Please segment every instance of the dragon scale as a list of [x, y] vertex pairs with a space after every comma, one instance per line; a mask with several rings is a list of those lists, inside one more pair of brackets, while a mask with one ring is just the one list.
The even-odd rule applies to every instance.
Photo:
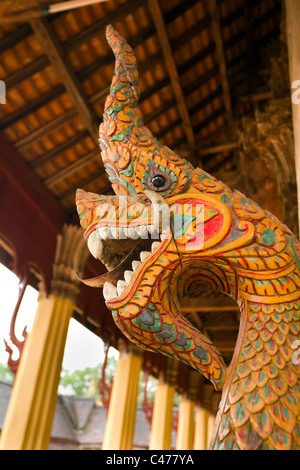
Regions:
[[[136, 59], [131, 48], [112, 26], [107, 26], [107, 38], [116, 57], [115, 71], [99, 131], [99, 140], [103, 162], [114, 191], [115, 196], [103, 196], [78, 190], [76, 197], [77, 208], [86, 241], [92, 254], [107, 266], [108, 272], [102, 276], [82, 281], [93, 287], [102, 287], [107, 306], [111, 310], [115, 323], [130, 340], [143, 348], [177, 358], [202, 373], [222, 394], [211, 444], [212, 449], [241, 449], [245, 450], [272, 449], [300, 449], [300, 369], [297, 348], [300, 344], [300, 244], [289, 229], [275, 217], [238, 191], [232, 191], [223, 183], [199, 168], [195, 168], [168, 148], [161, 145], [144, 124], [138, 107], [139, 87]], [[211, 289], [225, 293], [236, 301], [240, 308], [240, 328], [232, 361], [227, 368], [219, 351], [210, 340], [190, 323], [180, 311], [180, 302], [184, 297], [201, 289]]]

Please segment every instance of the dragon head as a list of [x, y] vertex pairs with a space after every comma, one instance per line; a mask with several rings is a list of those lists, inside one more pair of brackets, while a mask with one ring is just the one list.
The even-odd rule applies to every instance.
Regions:
[[103, 295], [117, 325], [129, 339], [143, 348], [175, 357], [197, 369], [212, 382], [217, 390], [222, 389], [226, 376], [226, 366], [220, 353], [211, 341], [190, 323], [181, 312], [180, 303], [184, 297], [201, 289], [216, 289], [238, 300], [238, 292], [236, 272], [223, 254], [248, 244], [254, 235], [253, 226], [245, 217], [239, 217], [239, 212], [247, 212], [252, 221], [261, 219], [261, 208], [238, 192], [233, 192], [224, 184], [200, 169], [196, 169], [165, 146], [161, 145], [144, 124], [138, 106], [139, 89], [136, 59], [131, 48], [112, 26], [107, 26], [107, 38], [116, 58], [115, 70], [109, 95], [106, 99], [103, 122], [100, 126], [100, 145], [103, 162], [114, 191], [115, 196], [101, 196], [78, 189], [76, 199], [79, 217], [89, 249], [93, 256], [103, 262], [108, 270], [104, 275], [82, 281], [93, 287], [103, 287]]

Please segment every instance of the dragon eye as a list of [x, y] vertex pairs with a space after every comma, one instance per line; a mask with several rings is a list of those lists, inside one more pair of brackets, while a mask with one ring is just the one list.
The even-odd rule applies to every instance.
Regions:
[[166, 185], [167, 181], [165, 177], [163, 175], [159, 174], [158, 174], [154, 176], [153, 176], [151, 180], [153, 187], [158, 189], [162, 188]]

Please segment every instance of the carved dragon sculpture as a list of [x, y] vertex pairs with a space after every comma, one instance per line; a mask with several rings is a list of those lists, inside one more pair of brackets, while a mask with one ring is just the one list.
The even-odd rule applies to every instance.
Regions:
[[[300, 449], [300, 369], [297, 351], [300, 323], [300, 246], [291, 231], [276, 218], [238, 191], [232, 191], [225, 185], [199, 168], [195, 169], [186, 161], [158, 142], [144, 125], [138, 108], [139, 86], [136, 59], [130, 47], [111, 26], [107, 26], [107, 38], [116, 58], [115, 72], [105, 106], [103, 122], [100, 126], [100, 146], [105, 167], [116, 196], [105, 196], [77, 190], [76, 201], [82, 227], [90, 252], [107, 266], [109, 272], [96, 278], [83, 280], [88, 286], [103, 287], [103, 294], [116, 324], [131, 341], [144, 348], [171, 356], [183, 361], [199, 371], [212, 382], [216, 390], [223, 390], [211, 445], [211, 449]], [[240, 308], [240, 327], [234, 354], [230, 365], [227, 369], [220, 353], [208, 338], [187, 321], [179, 309], [183, 297], [201, 288], [214, 289], [234, 298]]]

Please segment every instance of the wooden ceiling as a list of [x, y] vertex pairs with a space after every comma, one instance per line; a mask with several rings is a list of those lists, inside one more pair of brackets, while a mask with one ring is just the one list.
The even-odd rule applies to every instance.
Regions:
[[[98, 148], [98, 126], [102, 120], [104, 102], [108, 92], [114, 68], [114, 57], [105, 37], [106, 24], [112, 24], [132, 46], [138, 59], [141, 91], [140, 106], [145, 123], [160, 141], [212, 174], [236, 169], [236, 146], [235, 129], [240, 116], [253, 112], [251, 96], [260, 91], [268, 92], [263, 59], [264, 48], [274, 38], [278, 37], [281, 15], [281, 0], [122, 0], [109, 1], [20, 23], [1, 23], [0, 28], [0, 79], [6, 83], [6, 104], [0, 104], [0, 130], [4, 132], [30, 168], [59, 203], [72, 222], [78, 223], [74, 199], [77, 187], [104, 195], [112, 190], [104, 171]], [[22, 0], [22, 6], [33, 3]]]

